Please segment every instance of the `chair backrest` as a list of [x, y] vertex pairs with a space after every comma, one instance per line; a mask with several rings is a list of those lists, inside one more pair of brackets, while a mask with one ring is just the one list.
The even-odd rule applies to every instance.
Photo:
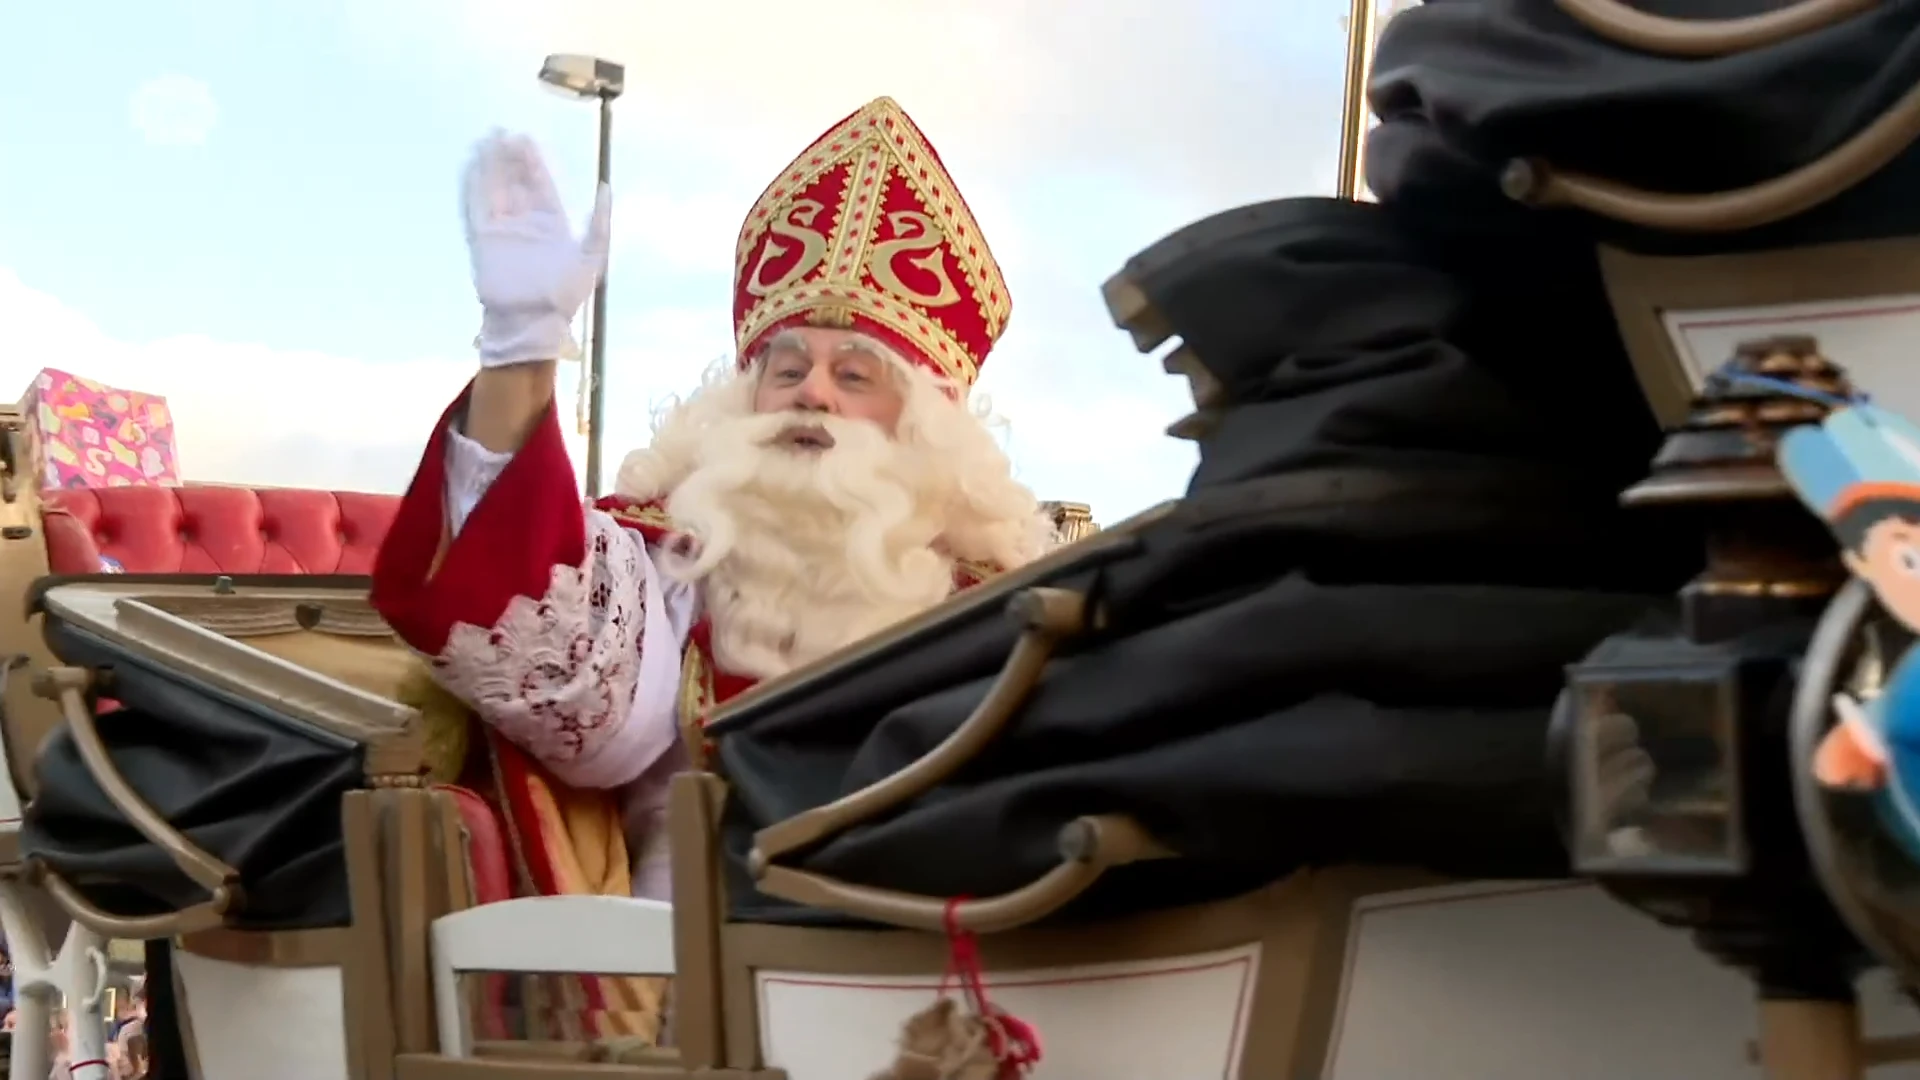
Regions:
[[675, 972], [673, 907], [668, 903], [619, 897], [582, 895], [521, 898], [474, 907], [435, 919], [431, 932], [432, 974], [440, 1052], [445, 1057], [462, 1058], [472, 1056], [468, 1002], [458, 983], [462, 972], [551, 973], [671, 977]]

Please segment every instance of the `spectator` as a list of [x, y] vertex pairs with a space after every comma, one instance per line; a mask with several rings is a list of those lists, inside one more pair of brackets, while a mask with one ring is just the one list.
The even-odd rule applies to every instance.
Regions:
[[66, 1012], [63, 1008], [55, 1011], [50, 1038], [50, 1049], [53, 1065], [49, 1080], [70, 1080], [70, 1051]]
[[146, 1040], [143, 1022], [136, 1019], [125, 1026], [108, 1048], [108, 1059], [114, 1080], [139, 1080], [147, 1072], [147, 1061]]
[[112, 1041], [129, 1024], [144, 1017], [144, 984], [142, 979], [136, 977], [131, 982], [127, 992], [114, 994], [114, 1014], [109, 1019], [107, 1038]]

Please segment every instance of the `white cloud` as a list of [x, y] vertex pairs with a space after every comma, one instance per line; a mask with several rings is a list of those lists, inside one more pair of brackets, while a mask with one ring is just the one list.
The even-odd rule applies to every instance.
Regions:
[[173, 414], [183, 473], [191, 480], [380, 491], [400, 491], [409, 478], [421, 444], [437, 416], [470, 376], [470, 361], [436, 358], [389, 365], [193, 336], [142, 343], [115, 341], [85, 316], [51, 296], [28, 287], [12, 272], [0, 267], [0, 322], [9, 328], [9, 348], [0, 363], [0, 399], [17, 399], [41, 367], [52, 367], [121, 387], [166, 396]]
[[[52, 367], [128, 389], [164, 395], [173, 413], [182, 474], [191, 481], [392, 492], [404, 490], [435, 420], [472, 373], [472, 359], [461, 355], [386, 363], [193, 336], [138, 343], [116, 340], [80, 312], [0, 267], [0, 325], [8, 326], [9, 348], [0, 363], [0, 401], [17, 399], [42, 367]], [[1012, 418], [1007, 436], [1022, 476], [1044, 497], [1093, 502], [1108, 520], [1158, 500], [1185, 472], [1160, 477], [1159, 490], [1134, 494], [1154, 480], [1157, 454], [1130, 453], [1101, 436], [1119, 426], [1146, 432], [1169, 420], [1129, 395], [1095, 392], [1057, 401], [1016, 380], [993, 392], [997, 412]], [[605, 475], [610, 476], [625, 451], [646, 441], [654, 407], [693, 386], [719, 354], [701, 345], [726, 327], [725, 314], [663, 310], [639, 318], [634, 336], [646, 345], [611, 353]], [[562, 368], [561, 406], [576, 464], [584, 460], [585, 440], [572, 434], [577, 401], [577, 368]]]
[[[1275, 6], [1265, 0], [1212, 0], [1193, 8], [1151, 0], [982, 0], [960, 5], [922, 0], [849, 0], [821, 20], [775, 0], [642, 6], [627, 0], [341, 0], [340, 10], [371, 60], [444, 76], [443, 112], [532, 131], [543, 141], [570, 205], [584, 211], [593, 178], [593, 109], [540, 92], [532, 77], [543, 52], [591, 52], [626, 64], [628, 93], [615, 107], [616, 252], [611, 281], [608, 463], [645, 438], [650, 405], [693, 384], [701, 369], [731, 346], [725, 281], [739, 222], [771, 175], [831, 122], [879, 93], [896, 96], [926, 129], [967, 195], [1008, 276], [1016, 313], [980, 387], [1011, 424], [1010, 445], [1021, 474], [1042, 496], [1087, 501], [1108, 522], [1180, 491], [1194, 452], [1159, 432], [1189, 408], [1184, 388], [1110, 325], [1097, 288], [1127, 257], [1186, 222], [1236, 204], [1331, 189], [1338, 127], [1341, 0]], [[184, 459], [191, 476], [389, 488], [405, 481], [420, 434], [469, 368], [464, 356], [399, 365], [299, 355], [225, 342], [112, 343], [91, 327], [84, 350], [50, 333], [44, 348], [16, 353], [170, 396], [178, 403]], [[276, 455], [249, 448], [304, 441], [313, 449]]]
[[130, 123], [149, 144], [158, 146], [191, 147], [205, 144], [218, 119], [218, 105], [209, 86], [201, 80], [178, 74], [168, 74], [144, 82], [133, 91], [129, 100]]
[[[619, 0], [344, 0], [350, 24], [370, 50], [420, 63], [455, 49], [497, 67], [527, 115], [559, 116], [533, 85], [533, 68], [543, 52], [587, 52], [625, 64], [627, 91], [616, 107], [616, 154], [635, 168], [615, 168], [621, 186], [695, 180], [698, 191], [747, 189], [748, 200], [796, 152], [838, 118], [880, 93], [894, 95], [928, 131], [966, 190], [998, 185], [1017, 190], [1070, 162], [1144, 188], [1170, 190], [1201, 212], [1307, 190], [1337, 150], [1341, 94], [1339, 0], [1277, 6], [1262, 0], [1212, 0], [1196, 7], [1155, 0], [978, 0], [964, 5], [921, 0], [845, 0], [825, 19], [779, 0], [659, 5]], [[1150, 233], [1180, 223], [1139, 222]]]
[[713, 191], [699, 191], [678, 195], [636, 184], [632, 193], [617, 195], [613, 219], [616, 243], [644, 259], [654, 268], [681, 271], [706, 271], [727, 275], [732, 265], [734, 245], [743, 215], [740, 200]]

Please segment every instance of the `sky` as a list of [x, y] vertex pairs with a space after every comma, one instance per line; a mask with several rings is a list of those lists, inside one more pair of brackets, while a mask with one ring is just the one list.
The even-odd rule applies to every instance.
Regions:
[[[845, 0], [832, 8], [753, 0], [307, 0], [102, 0], [86, 5], [0, 3], [0, 401], [48, 366], [169, 398], [187, 480], [378, 491], [403, 490], [435, 418], [471, 374], [477, 317], [459, 219], [459, 179], [472, 144], [494, 126], [530, 133], [541, 145], [577, 221], [591, 202], [596, 130], [593, 107], [543, 88], [534, 77], [547, 52], [589, 52], [627, 65], [627, 92], [616, 104], [612, 159], [615, 238], [609, 273], [606, 475], [647, 436], [652, 410], [730, 350], [730, 258], [739, 223], [764, 185], [821, 131], [874, 96], [895, 96], [939, 147], [1006, 273], [1014, 314], [975, 391], [991, 400], [1019, 476], [1042, 498], [1086, 502], [1106, 524], [1180, 493], [1197, 455], [1161, 431], [1191, 407], [1185, 385], [1113, 328], [1098, 289], [1131, 255], [1193, 219], [1251, 202], [1332, 191], [1338, 139], [1345, 0], [968, 0]], [[562, 392], [571, 410], [578, 375], [563, 369]]]

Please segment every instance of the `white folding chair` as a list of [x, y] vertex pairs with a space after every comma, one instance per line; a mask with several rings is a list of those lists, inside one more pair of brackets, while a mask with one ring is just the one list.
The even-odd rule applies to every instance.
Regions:
[[440, 1054], [453, 1059], [472, 1056], [471, 1019], [466, 995], [460, 992], [459, 977], [464, 972], [669, 976], [675, 973], [672, 905], [658, 901], [600, 896], [527, 897], [481, 905], [436, 919], [431, 927], [431, 961]]

